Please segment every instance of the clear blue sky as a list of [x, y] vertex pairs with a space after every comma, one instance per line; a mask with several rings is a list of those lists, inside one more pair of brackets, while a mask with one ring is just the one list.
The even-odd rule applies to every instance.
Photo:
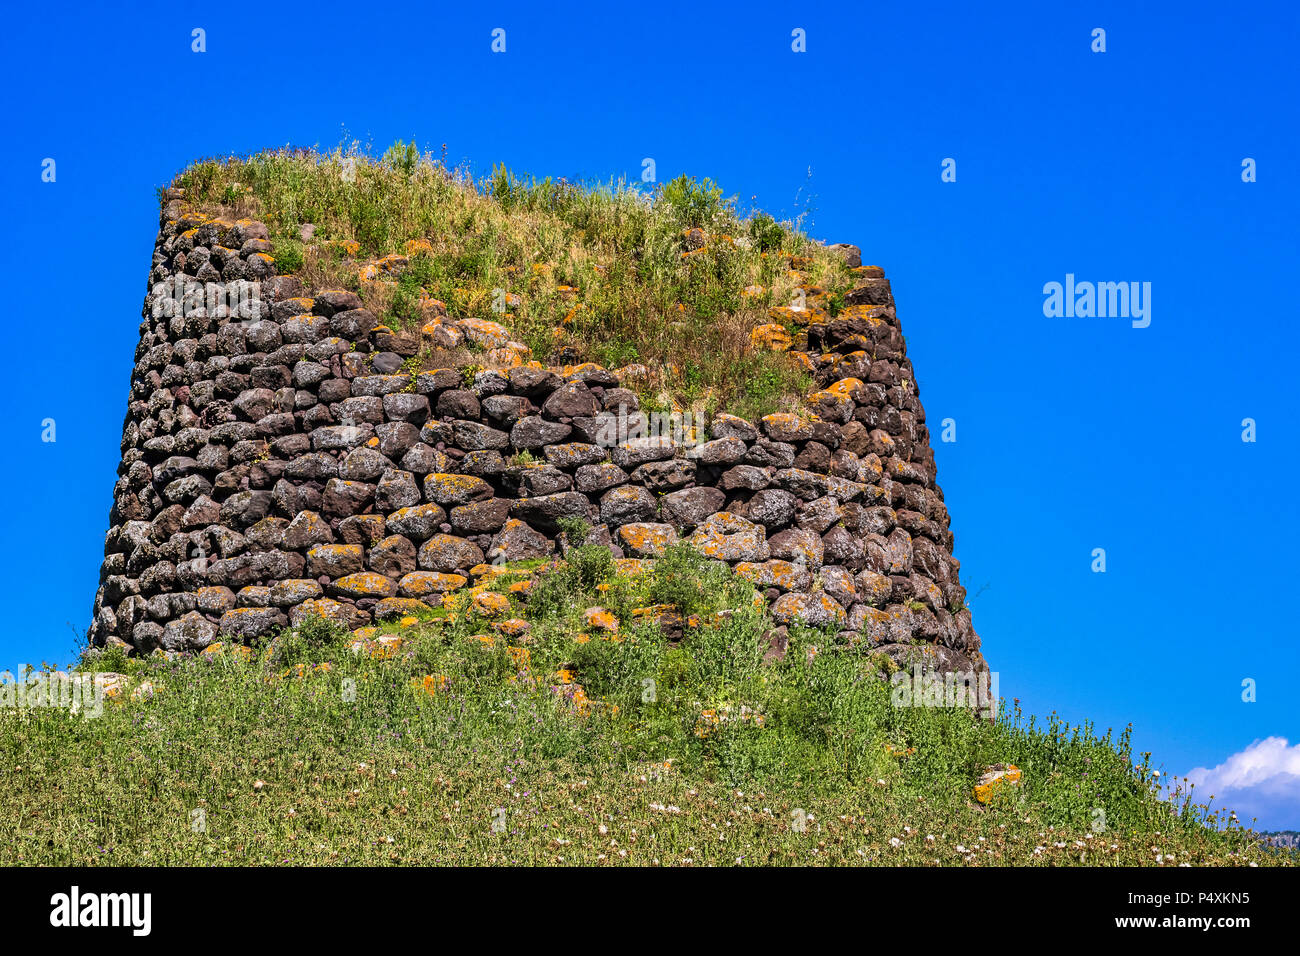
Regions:
[[[0, 535], [0, 666], [69, 659], [73, 633], [89, 625], [157, 212], [153, 191], [194, 158], [287, 144], [336, 146], [346, 132], [381, 149], [402, 136], [488, 171], [494, 161], [537, 175], [635, 178], [651, 156], [661, 181], [683, 172], [708, 177], [779, 216], [799, 213], [811, 193], [813, 236], [855, 243], [891, 277], [930, 422], [955, 419], [958, 441], [935, 447], [978, 632], [1006, 697], [1019, 697], [1028, 711], [1136, 729], [1136, 742], [1174, 772], [1213, 767], [1212, 782], [1241, 785], [1232, 801], [1273, 827], [1300, 827], [1300, 647], [1293, 610], [1299, 461], [1295, 393], [1298, 181], [1296, 46], [1300, 17], [1294, 4], [848, 4], [524, 4], [371, 6], [323, 1], [307, 4], [27, 4], [11, 9], [4, 33], [6, 147], [0, 154], [6, 191], [7, 402], [0, 465], [9, 482]], [[1081, 280], [1151, 282], [1152, 322], [1043, 316], [1043, 286], [1070, 273]], [[207, 53], [191, 53], [192, 28], [206, 29]], [[941, 160], [957, 160], [957, 182], [940, 182]], [[489, 51], [494, 27], [506, 29], [506, 54]], [[57, 420], [57, 442], [41, 443], [41, 420]], [[57, 160], [57, 182], [40, 182], [43, 158]], [[1258, 442], [1240, 441], [1245, 417], [1258, 421]], [[1258, 182], [1242, 183], [1243, 158], [1257, 160]], [[1093, 548], [1106, 549], [1107, 572], [1091, 572]], [[806, 30], [807, 53], [791, 52], [793, 29]], [[1243, 679], [1257, 680], [1257, 702], [1241, 701]], [[1106, 29], [1106, 53], [1090, 51], [1095, 27]]]

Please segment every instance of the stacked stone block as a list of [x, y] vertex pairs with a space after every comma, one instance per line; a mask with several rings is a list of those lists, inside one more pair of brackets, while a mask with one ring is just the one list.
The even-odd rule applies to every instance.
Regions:
[[[569, 516], [593, 525], [588, 541], [607, 545], [621, 558], [647, 561], [682, 540], [754, 582], [770, 601], [773, 650], [782, 653], [787, 628], [798, 623], [834, 628], [844, 639], [880, 648], [900, 661], [923, 655], [944, 670], [984, 669], [963, 588], [915, 379], [883, 271], [866, 266], [840, 315], [814, 315], [801, 357], [820, 387], [808, 400], [816, 415], [773, 414], [753, 423], [723, 413], [684, 435], [655, 435], [618, 373], [592, 365], [555, 369], [520, 362], [504, 328], [478, 319], [440, 319], [424, 335], [481, 338], [513, 366], [468, 373], [455, 368], [407, 372], [404, 364], [427, 341], [383, 327], [352, 291], [304, 289], [295, 277], [277, 275], [263, 224], [203, 217], [173, 195], [164, 207], [140, 332], [91, 638], [93, 646], [122, 642], [141, 652], [196, 652], [216, 640], [252, 640], [319, 613], [352, 628], [427, 608], [469, 581], [473, 567], [491, 561], [552, 557], [567, 547], [559, 526]], [[214, 302], [205, 288], [255, 282], [256, 303]]]

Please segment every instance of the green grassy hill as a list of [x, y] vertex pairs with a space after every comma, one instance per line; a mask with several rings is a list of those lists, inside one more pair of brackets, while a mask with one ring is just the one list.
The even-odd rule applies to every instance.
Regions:
[[[1135, 765], [1128, 734], [1097, 736], [1091, 728], [1026, 722], [1015, 707], [993, 723], [964, 710], [891, 705], [889, 664], [866, 648], [835, 644], [834, 635], [796, 629], [784, 660], [763, 662], [765, 619], [752, 586], [683, 546], [655, 562], [616, 562], [598, 546], [570, 550], [567, 561], [477, 567], [475, 585], [452, 592], [432, 617], [346, 634], [321, 621], [248, 650], [218, 644], [199, 658], [130, 660], [113, 651], [89, 655], [85, 666], [127, 675], [99, 719], [52, 710], [0, 710], [1, 864], [628, 864], [655, 865], [1245, 865], [1290, 863], [1295, 857], [1264, 849], [1258, 838], [1187, 798], [1166, 800], [1146, 754]], [[1021, 781], [995, 786], [986, 804], [973, 796], [980, 774], [992, 764], [1015, 764]]]

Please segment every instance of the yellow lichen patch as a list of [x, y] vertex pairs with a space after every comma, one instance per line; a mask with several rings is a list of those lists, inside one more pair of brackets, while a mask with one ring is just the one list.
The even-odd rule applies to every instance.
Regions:
[[617, 575], [629, 577], [636, 577], [648, 574], [653, 570], [655, 562], [651, 559], [642, 559], [624, 558], [614, 560], [615, 571]]
[[[401, 616], [403, 622], [408, 619], [416, 621], [415, 615], [431, 613], [431, 609], [427, 604], [417, 599], [400, 597], [391, 597], [380, 600], [374, 609], [375, 619], [383, 619]], [[398, 626], [406, 626], [400, 622]]]
[[420, 238], [416, 239], [408, 240], [405, 245], [408, 256], [413, 256], [419, 253], [425, 253], [432, 254], [434, 250], [432, 244], [426, 239]]
[[483, 479], [469, 475], [441, 473], [431, 473], [424, 480], [424, 490], [427, 500], [441, 504], [464, 504], [476, 497], [486, 497], [491, 495], [492, 489]]
[[492, 624], [492, 628], [497, 632], [511, 638], [518, 638], [526, 634], [530, 630], [531, 626], [526, 620], [518, 618], [511, 618], [509, 619]]
[[393, 582], [384, 575], [373, 572], [358, 572], [342, 577], [335, 581], [333, 587], [352, 598], [384, 598], [390, 596], [393, 590]]
[[530, 354], [528, 350], [518, 347], [506, 346], [491, 349], [483, 356], [486, 367], [498, 370], [509, 369], [523, 365], [525, 358]]
[[429, 296], [427, 292], [422, 289], [417, 300], [417, 307], [422, 314], [427, 313], [433, 313], [435, 317], [445, 317], [447, 313], [446, 304], [442, 300]]
[[1015, 764], [999, 764], [991, 767], [979, 779], [973, 793], [976, 800], [983, 804], [989, 803], [998, 789], [1004, 786], [1011, 787], [1018, 786], [1021, 782], [1021, 771]]
[[457, 325], [471, 341], [487, 349], [496, 348], [506, 345], [510, 340], [509, 331], [499, 323], [473, 317], [461, 319]]
[[836, 394], [828, 390], [821, 390], [809, 394], [806, 401], [812, 406], [823, 406], [822, 410], [833, 409], [830, 414], [841, 412], [847, 407], [850, 412], [852, 403], [850, 399]]
[[483, 634], [471, 635], [471, 639], [477, 640], [486, 648], [493, 648], [496, 644], [496, 638], [491, 635]]
[[584, 623], [587, 627], [612, 633], [617, 632], [619, 625], [617, 617], [602, 607], [593, 607], [585, 610], [583, 616]]
[[675, 533], [669, 526], [641, 524], [630, 524], [620, 526], [617, 533], [620, 540], [631, 552], [639, 554], [660, 554], [678, 540]]
[[806, 307], [802, 308], [794, 306], [774, 306], [769, 308], [767, 314], [772, 323], [788, 326], [792, 324], [801, 325], [807, 325], [814, 311]]
[[865, 305], [852, 305], [845, 308], [839, 313], [839, 318], [850, 320], [861, 320], [874, 327], [885, 325], [888, 314], [887, 306]]
[[794, 341], [784, 326], [777, 323], [770, 323], [758, 327], [752, 330], [750, 337], [751, 347], [757, 350], [764, 350], [780, 352], [789, 350]]
[[358, 255], [360, 251], [360, 242], [350, 239], [344, 239], [342, 240], [325, 240], [323, 245], [329, 248], [337, 249], [343, 255], [350, 258]]
[[799, 351], [789, 353], [799, 367], [803, 370], [810, 373], [815, 371], [815, 366], [810, 356], [807, 352]]
[[843, 399], [847, 399], [851, 398], [853, 391], [864, 386], [864, 384], [861, 379], [849, 377], [838, 381], [827, 387], [824, 391]]
[[563, 366], [560, 373], [562, 377], [567, 378], [584, 375], [593, 372], [602, 372], [607, 370], [603, 366], [590, 362], [587, 362], [575, 365], [567, 365]]
[[201, 656], [207, 660], [212, 660], [219, 656], [230, 655], [245, 660], [251, 659], [253, 653], [251, 649], [243, 645], [237, 644], [227, 644], [223, 642], [216, 642], [203, 649]]
[[590, 707], [589, 700], [583, 688], [579, 686], [574, 689], [570, 699], [575, 709], [579, 716], [585, 716], [589, 713]]
[[[773, 559], [765, 562], [741, 562], [735, 565], [733, 570], [736, 575], [760, 587], [769, 587], [774, 586], [787, 591], [807, 586], [808, 565], [800, 565], [781, 559]], [[805, 548], [805, 552], [811, 553], [810, 549]]]
[[484, 592], [473, 596], [473, 606], [478, 612], [486, 616], [495, 616], [505, 612], [509, 609], [509, 601], [504, 595], [493, 592]]
[[403, 576], [399, 586], [406, 596], [413, 598], [420, 598], [435, 594], [446, 594], [464, 586], [469, 582], [464, 576], [452, 573], [417, 571]]
[[413, 679], [413, 683], [421, 690], [431, 696], [448, 689], [449, 683], [449, 679], [446, 675], [440, 674], [425, 675], [422, 679]]
[[651, 377], [651, 370], [643, 364], [633, 363], [614, 370], [614, 374], [621, 384], [628, 385], [648, 382]]
[[533, 581], [531, 579], [515, 582], [509, 585], [508, 590], [512, 593], [520, 594], [528, 592], [533, 587]]
[[710, 709], [706, 709], [701, 712], [694, 730], [694, 735], [701, 738], [708, 736], [714, 730], [719, 726], [720, 722], [716, 711]]
[[408, 257], [394, 253], [383, 257], [363, 267], [360, 271], [360, 278], [364, 281], [375, 281], [384, 276], [393, 275], [408, 265], [409, 261]]
[[387, 659], [396, 655], [402, 646], [404, 639], [396, 635], [385, 635], [372, 639], [361, 639], [352, 641], [347, 647], [353, 654], [361, 654], [376, 659]]
[[645, 617], [655, 617], [676, 612], [676, 606], [671, 604], [657, 604], [653, 605], [633, 608], [631, 613], [634, 618]]

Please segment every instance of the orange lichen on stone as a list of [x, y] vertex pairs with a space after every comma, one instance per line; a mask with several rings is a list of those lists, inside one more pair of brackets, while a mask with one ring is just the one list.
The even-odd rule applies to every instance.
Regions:
[[523, 365], [525, 356], [531, 354], [528, 350], [521, 347], [512, 347], [508, 345], [498, 348], [490, 349], [485, 355], [484, 360], [486, 367], [498, 370], [513, 368]]
[[496, 348], [506, 345], [510, 340], [509, 330], [504, 326], [496, 322], [472, 317], [459, 320], [458, 327], [473, 342], [485, 348]]
[[403, 576], [398, 585], [405, 596], [415, 598], [436, 594], [445, 594], [463, 587], [468, 583], [468, 579], [459, 574], [427, 571], [415, 571]]
[[789, 350], [794, 341], [784, 326], [778, 323], [771, 323], [759, 326], [752, 330], [750, 338], [752, 348], [759, 350], [764, 350], [781, 352]]
[[499, 633], [512, 638], [518, 638], [527, 634], [531, 627], [528, 621], [518, 618], [512, 618], [492, 624], [492, 628]]
[[983, 805], [990, 802], [997, 791], [1004, 786], [1011, 787], [1017, 786], [1021, 783], [1022, 775], [1020, 769], [1014, 764], [1000, 764], [991, 766], [979, 779], [974, 789], [973, 794], [976, 800]]
[[849, 377], [838, 381], [827, 387], [824, 391], [844, 399], [849, 399], [854, 390], [863, 387], [864, 384], [861, 379]]
[[485, 616], [497, 616], [509, 609], [509, 600], [504, 595], [493, 592], [484, 592], [474, 596], [472, 604], [477, 611]]
[[614, 633], [618, 631], [619, 624], [617, 617], [602, 607], [592, 607], [585, 610], [583, 617], [585, 626], [595, 629]]
[[380, 620], [393, 617], [401, 617], [404, 621], [409, 619], [418, 623], [418, 619], [412, 615], [429, 614], [432, 609], [422, 601], [413, 598], [401, 597], [390, 597], [380, 600], [374, 609], [375, 618]]
[[348, 649], [355, 654], [361, 654], [376, 659], [387, 659], [396, 655], [403, 644], [403, 638], [396, 635], [384, 635], [373, 639], [366, 639], [354, 640], [348, 645]]
[[617, 532], [619, 539], [626, 548], [637, 554], [651, 554], [658, 555], [677, 541], [677, 536], [671, 526], [654, 524], [633, 523], [620, 526]]
[[607, 370], [603, 366], [590, 362], [587, 362], [576, 365], [566, 365], [562, 367], [561, 376], [567, 379], [576, 376], [580, 376], [592, 372], [602, 372]]
[[334, 582], [333, 587], [338, 591], [352, 598], [386, 598], [391, 596], [394, 590], [393, 582], [384, 575], [373, 572], [357, 572], [340, 578]]

